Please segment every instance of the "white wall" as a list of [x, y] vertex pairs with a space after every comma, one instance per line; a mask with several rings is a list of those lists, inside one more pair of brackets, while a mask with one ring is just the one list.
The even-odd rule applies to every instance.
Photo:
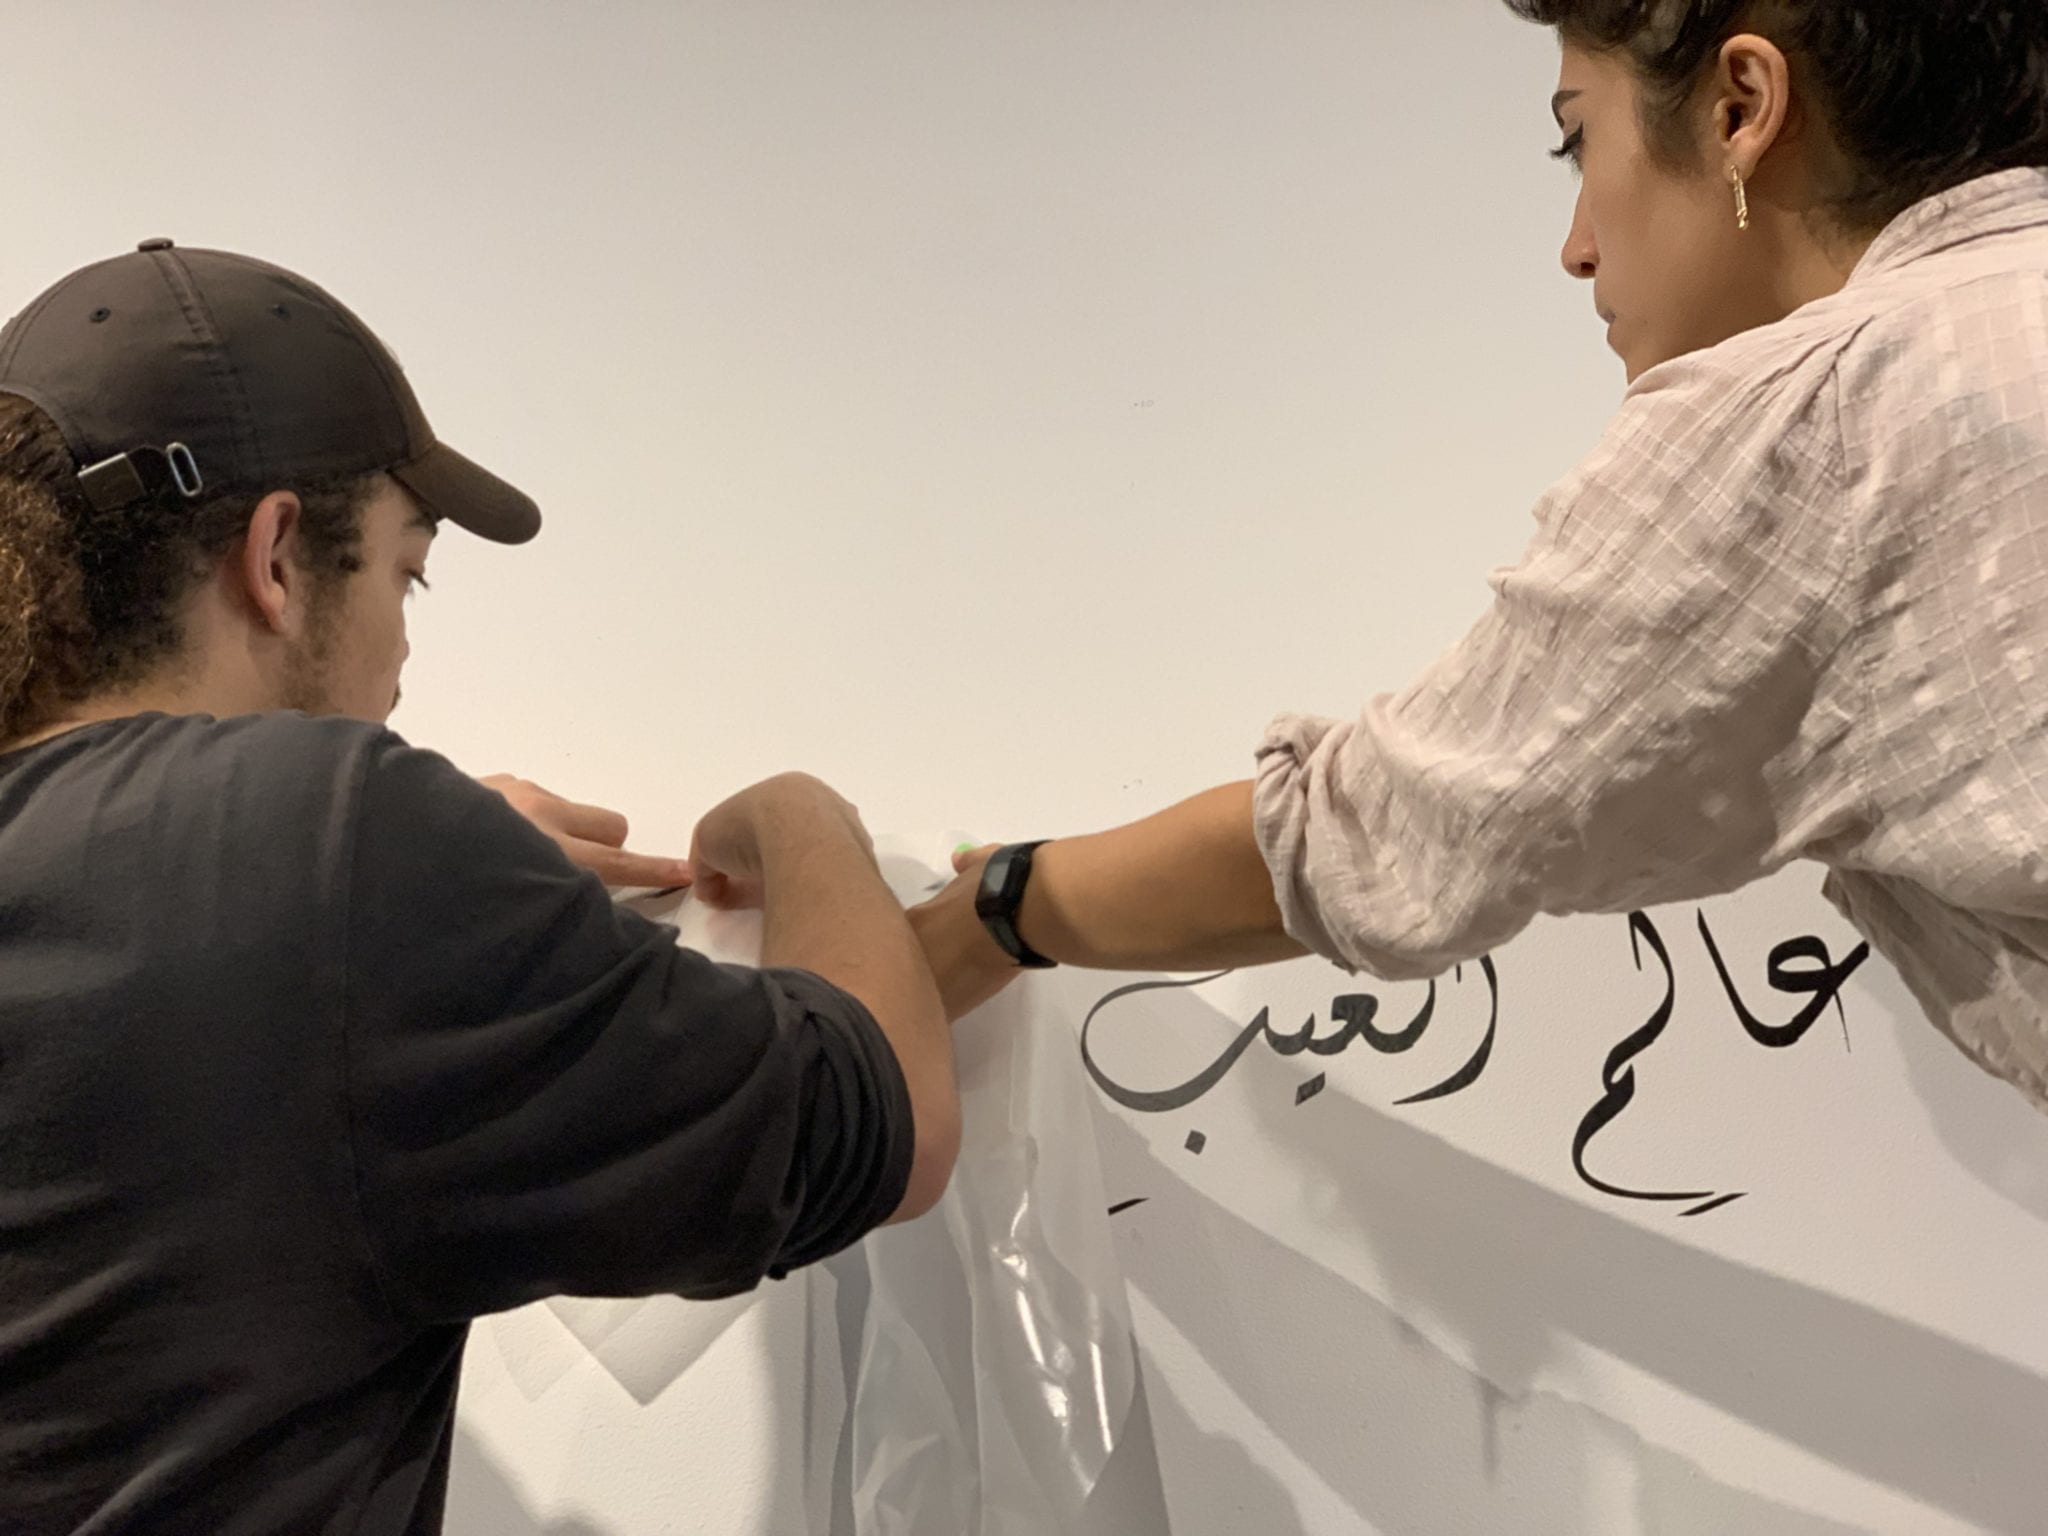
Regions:
[[[1868, 966], [1847, 991], [1847, 1039], [1832, 1010], [1796, 1048], [1768, 1053], [1739, 1030], [1687, 908], [1654, 915], [1673, 958], [1677, 1007], [1668, 1034], [1634, 1062], [1637, 1098], [1587, 1151], [1598, 1175], [1640, 1189], [1745, 1194], [1741, 1201], [1696, 1218], [1593, 1194], [1572, 1171], [1573, 1131], [1601, 1095], [1601, 1061], [1665, 996], [1656, 961], [1636, 972], [1623, 919], [1551, 924], [1499, 955], [1502, 1024], [1492, 1062], [1470, 1091], [1433, 1104], [1392, 1107], [1463, 1063], [1485, 1031], [1486, 991], [1468, 967], [1411, 1055], [1283, 1059], [1255, 1046], [1221, 1088], [1183, 1111], [1103, 1117], [1110, 1196], [1149, 1199], [1117, 1219], [1176, 1536], [1262, 1531], [1782, 1533], [2040, 1531], [2047, 1484], [2037, 1430], [2048, 1410], [2048, 1350], [2038, 1301], [2048, 1268], [2048, 1161], [2037, 1117], [1914, 1018], [1894, 977]], [[1327, 1036], [1332, 993], [1358, 989], [1325, 967], [1304, 966], [1102, 1016], [1092, 1042], [1107, 1073], [1133, 1087], [1159, 1088], [1190, 1078], [1264, 1005], [1282, 1031], [1317, 1013]], [[1854, 941], [1798, 872], [1707, 913], [1751, 1006], [1773, 1023], [1795, 1010], [1764, 985], [1765, 955], [1783, 937], [1819, 933], [1839, 958]], [[1410, 1019], [1424, 989], [1384, 987], [1384, 1023]], [[1297, 1107], [1297, 1086], [1321, 1070], [1331, 1087]]]
[[[0, 305], [149, 234], [248, 250], [304, 270], [354, 304], [398, 349], [442, 435], [535, 491], [552, 519], [541, 544], [512, 552], [448, 538], [417, 620], [401, 728], [479, 771], [508, 768], [630, 811], [652, 851], [682, 852], [694, 814], [740, 782], [796, 764], [838, 781], [885, 830], [957, 825], [1018, 837], [1103, 824], [1246, 770], [1258, 729], [1281, 708], [1345, 712], [1419, 668], [1482, 608], [1484, 572], [1519, 552], [1535, 494], [1593, 441], [1621, 386], [1581, 291], [1556, 269], [1571, 187], [1545, 159], [1552, 45], [1489, 0], [1227, 4], [351, 3], [69, 1], [11, 6], [0, 78], [15, 134]], [[1328, 1092], [1295, 1108], [1303, 1066], [1257, 1047], [1218, 1091], [1185, 1113], [1102, 1115], [1112, 1182], [1147, 1202], [1119, 1217], [1175, 1536], [1249, 1532], [2038, 1530], [2048, 1478], [2032, 1448], [2048, 1415], [2048, 1129], [1936, 1039], [1875, 964], [1850, 989], [1850, 1053], [1832, 1016], [1786, 1053], [1750, 1046], [1718, 1000], [1687, 913], [1658, 915], [1680, 971], [1680, 1012], [1597, 1158], [1609, 1172], [1751, 1192], [1700, 1219], [1596, 1196], [1571, 1174], [1571, 1131], [1598, 1093], [1601, 1060], [1654, 999], [1619, 919], [1548, 927], [1502, 955], [1502, 1039], [1484, 1080], [1454, 1101], [1391, 1109], [1476, 1027], [1452, 1008], [1415, 1058], [1332, 1058]], [[795, 1300], [774, 1296], [647, 1405], [601, 1365], [531, 1331], [474, 1350], [457, 1525], [573, 1536], [792, 1528], [772, 1425], [795, 1385]], [[1181, 996], [1124, 1071], [1167, 1083], [1266, 1002], [1281, 1020], [1327, 1005], [1336, 973], [1308, 967]], [[1848, 941], [1802, 873], [1711, 912], [1759, 990], [1769, 944], [1798, 932]]]

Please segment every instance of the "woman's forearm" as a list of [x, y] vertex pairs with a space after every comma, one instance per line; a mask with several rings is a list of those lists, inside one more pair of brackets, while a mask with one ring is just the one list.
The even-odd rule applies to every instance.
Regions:
[[1048, 843], [1037, 851], [1018, 918], [1018, 932], [1033, 949], [1064, 964], [1104, 969], [1181, 971], [1251, 965], [1297, 957], [1307, 952], [1286, 934], [1269, 873], [1254, 834], [1252, 783], [1245, 781], [1208, 790], [1148, 818], [1110, 831]]

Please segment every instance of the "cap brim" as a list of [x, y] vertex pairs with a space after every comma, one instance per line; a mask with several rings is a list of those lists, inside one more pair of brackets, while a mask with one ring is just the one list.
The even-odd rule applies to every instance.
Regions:
[[392, 469], [390, 473], [435, 519], [449, 521], [486, 539], [505, 544], [520, 544], [534, 537], [542, 523], [538, 506], [531, 498], [455, 450], [438, 443], [418, 458]]

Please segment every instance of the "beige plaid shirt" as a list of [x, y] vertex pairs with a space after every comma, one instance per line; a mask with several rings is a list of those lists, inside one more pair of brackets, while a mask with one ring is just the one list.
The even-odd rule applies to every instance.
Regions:
[[1283, 717], [1261, 748], [1257, 830], [1292, 935], [1332, 959], [1391, 978], [1428, 976], [1508, 941], [1538, 913], [1613, 912], [1729, 892], [1799, 858], [1829, 866], [1828, 895], [1902, 974], [1931, 1017], [1980, 1063], [2048, 1108], [2048, 170], [1986, 177], [1913, 207], [1882, 233], [1840, 294], [1640, 377], [1596, 453], [1539, 503], [1536, 540], [1521, 564], [1491, 578], [1497, 601], [1469, 635], [1411, 686], [1349, 721]]

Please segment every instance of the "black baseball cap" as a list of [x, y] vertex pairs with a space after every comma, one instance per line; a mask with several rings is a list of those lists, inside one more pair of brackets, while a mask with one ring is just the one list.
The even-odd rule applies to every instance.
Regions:
[[250, 257], [150, 239], [130, 253], [84, 267], [59, 281], [0, 329], [0, 390], [25, 396], [55, 420], [78, 466], [81, 490], [104, 511], [165, 494], [288, 489], [297, 481], [387, 471], [430, 513], [496, 542], [521, 544], [539, 531], [540, 513], [533, 499], [436, 439], [392, 352], [350, 311], [313, 282]]

